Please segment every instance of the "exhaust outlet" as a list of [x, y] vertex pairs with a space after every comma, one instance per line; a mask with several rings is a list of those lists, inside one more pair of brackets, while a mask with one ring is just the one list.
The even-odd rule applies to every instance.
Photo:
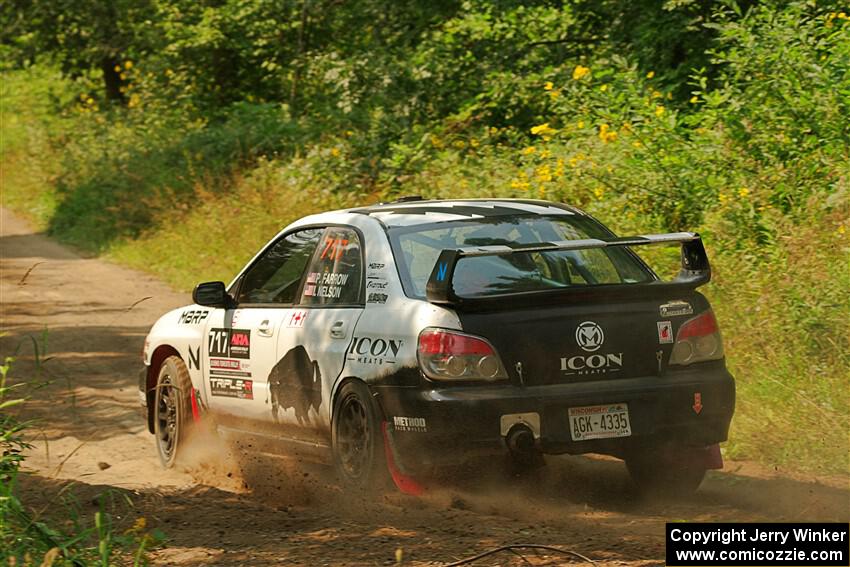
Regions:
[[506, 441], [508, 448], [513, 454], [524, 455], [529, 455], [535, 453], [535, 438], [534, 434], [529, 427], [524, 424], [516, 424], [511, 428], [506, 437]]

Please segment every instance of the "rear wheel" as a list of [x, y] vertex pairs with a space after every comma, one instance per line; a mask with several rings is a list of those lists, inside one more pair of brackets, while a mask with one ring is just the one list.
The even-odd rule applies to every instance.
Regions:
[[177, 459], [180, 447], [185, 443], [191, 421], [191, 403], [190, 398], [192, 385], [186, 365], [178, 356], [170, 356], [164, 360], [159, 370], [154, 400], [154, 430], [159, 458], [165, 468], [173, 467]]
[[679, 497], [691, 495], [698, 489], [703, 480], [707, 470], [703, 465], [694, 463], [688, 458], [677, 458], [675, 450], [670, 451], [649, 452], [625, 458], [625, 462], [631, 478], [639, 492], [648, 496], [666, 496]]
[[362, 490], [381, 489], [386, 487], [389, 479], [385, 454], [380, 413], [366, 385], [358, 381], [350, 381], [342, 386], [335, 403], [332, 427], [333, 456], [335, 467], [342, 481], [347, 487]]

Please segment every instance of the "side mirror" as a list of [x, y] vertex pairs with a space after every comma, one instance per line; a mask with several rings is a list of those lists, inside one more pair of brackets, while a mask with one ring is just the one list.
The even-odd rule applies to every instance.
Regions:
[[223, 308], [230, 308], [233, 304], [233, 300], [227, 292], [224, 283], [220, 281], [206, 282], [198, 284], [194, 289], [192, 295], [193, 300], [196, 304], [208, 307]]

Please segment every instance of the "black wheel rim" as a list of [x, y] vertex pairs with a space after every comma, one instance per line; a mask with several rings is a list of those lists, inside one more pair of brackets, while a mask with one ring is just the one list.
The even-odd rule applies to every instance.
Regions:
[[177, 398], [178, 392], [172, 383], [170, 375], [166, 374], [160, 379], [157, 394], [157, 435], [159, 448], [163, 456], [166, 460], [170, 460], [174, 452], [178, 432], [177, 405]]
[[357, 396], [352, 395], [346, 398], [341, 407], [337, 429], [338, 455], [342, 468], [346, 475], [352, 478], [359, 478], [364, 475], [369, 462], [371, 450], [371, 434], [366, 408]]

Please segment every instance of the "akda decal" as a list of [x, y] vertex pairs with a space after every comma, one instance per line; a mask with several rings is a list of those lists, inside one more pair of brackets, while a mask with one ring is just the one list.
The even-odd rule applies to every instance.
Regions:
[[209, 331], [208, 340], [208, 353], [210, 357], [233, 358], [246, 359], [250, 358], [250, 330], [242, 329], [232, 329], [214, 328]]
[[292, 407], [299, 424], [307, 423], [308, 413], [312, 407], [317, 413], [322, 401], [322, 378], [318, 363], [310, 358], [306, 350], [301, 344], [289, 350], [285, 355], [272, 369], [268, 378], [268, 382], [272, 408], [272, 417], [276, 423], [279, 419], [278, 413]]

